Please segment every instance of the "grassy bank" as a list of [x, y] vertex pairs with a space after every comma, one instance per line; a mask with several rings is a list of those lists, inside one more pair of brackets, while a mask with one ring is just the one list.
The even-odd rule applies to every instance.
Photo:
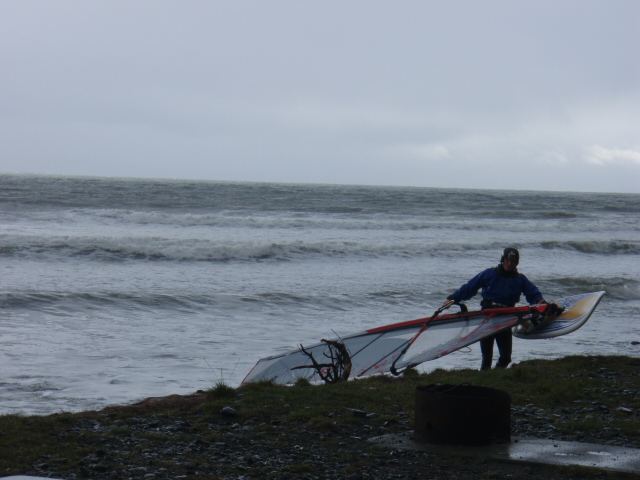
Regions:
[[[173, 396], [147, 400], [131, 406], [112, 407], [99, 411], [36, 417], [0, 416], [0, 476], [22, 473], [57, 476], [64, 478], [310, 478], [411, 478], [417, 468], [429, 478], [493, 478], [514, 471], [521, 478], [539, 476], [541, 467], [528, 473], [528, 468], [483, 462], [473, 465], [453, 459], [431, 458], [425, 453], [388, 452], [365, 441], [368, 437], [411, 430], [416, 386], [432, 383], [473, 384], [506, 390], [512, 397], [514, 435], [577, 440], [640, 447], [640, 359], [623, 357], [569, 357], [552, 361], [527, 361], [506, 370], [483, 371], [436, 371], [426, 375], [411, 373], [400, 378], [380, 377], [334, 385], [282, 387], [264, 383], [233, 389], [223, 385], [188, 396]], [[548, 478], [606, 477], [606, 474], [544, 467]]]

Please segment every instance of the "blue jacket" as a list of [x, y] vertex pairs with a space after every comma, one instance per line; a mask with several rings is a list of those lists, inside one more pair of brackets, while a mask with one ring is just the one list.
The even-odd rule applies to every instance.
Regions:
[[483, 271], [471, 279], [452, 294], [447, 297], [458, 302], [470, 299], [482, 288], [481, 293], [483, 300], [493, 302], [505, 306], [514, 306], [520, 299], [521, 294], [524, 294], [529, 304], [533, 304], [538, 303], [544, 299], [538, 288], [523, 274], [516, 272], [505, 272], [500, 266], [493, 268], [489, 268]]

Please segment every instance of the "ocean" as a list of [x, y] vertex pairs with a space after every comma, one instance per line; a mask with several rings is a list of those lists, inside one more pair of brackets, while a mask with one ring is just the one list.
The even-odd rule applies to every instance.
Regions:
[[[520, 271], [538, 285], [547, 300], [578, 293], [605, 290], [607, 294], [586, 326], [568, 335], [550, 340], [514, 340], [514, 361], [572, 355], [640, 354], [640, 194], [561, 193], [388, 187], [58, 177], [2, 175], [0, 181], [0, 413], [40, 414], [95, 409], [150, 397], [206, 389], [222, 382], [235, 387], [259, 358], [332, 337], [431, 314], [453, 290], [484, 268], [496, 265], [504, 246], [517, 246], [521, 253]], [[438, 368], [479, 368], [480, 354], [477, 344], [421, 366], [423, 372]], [[479, 296], [468, 302], [469, 309], [479, 307]]]

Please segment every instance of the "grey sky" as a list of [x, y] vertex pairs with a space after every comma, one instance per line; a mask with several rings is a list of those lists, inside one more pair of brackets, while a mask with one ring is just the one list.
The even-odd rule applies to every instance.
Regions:
[[631, 192], [640, 192], [640, 2], [634, 0], [438, 1], [202, 1], [0, 1], [0, 172], [188, 178], [234, 180]]

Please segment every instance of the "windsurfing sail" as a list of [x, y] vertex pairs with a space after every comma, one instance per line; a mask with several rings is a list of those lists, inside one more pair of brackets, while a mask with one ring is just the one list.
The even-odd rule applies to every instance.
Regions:
[[[390, 372], [397, 374], [420, 363], [441, 357], [504, 329], [512, 327], [519, 323], [544, 314], [547, 305], [487, 309], [481, 311], [463, 312], [438, 316], [438, 310], [433, 316], [374, 328], [333, 340], [324, 340], [320, 343], [281, 354], [260, 359], [246, 376], [242, 383], [269, 381], [280, 384], [292, 384], [302, 378], [314, 383], [325, 381], [327, 376], [332, 377], [331, 370], [341, 371], [344, 379], [344, 372], [348, 370], [347, 378], [357, 378]], [[335, 343], [343, 345], [348, 353], [348, 365], [336, 365]]]

